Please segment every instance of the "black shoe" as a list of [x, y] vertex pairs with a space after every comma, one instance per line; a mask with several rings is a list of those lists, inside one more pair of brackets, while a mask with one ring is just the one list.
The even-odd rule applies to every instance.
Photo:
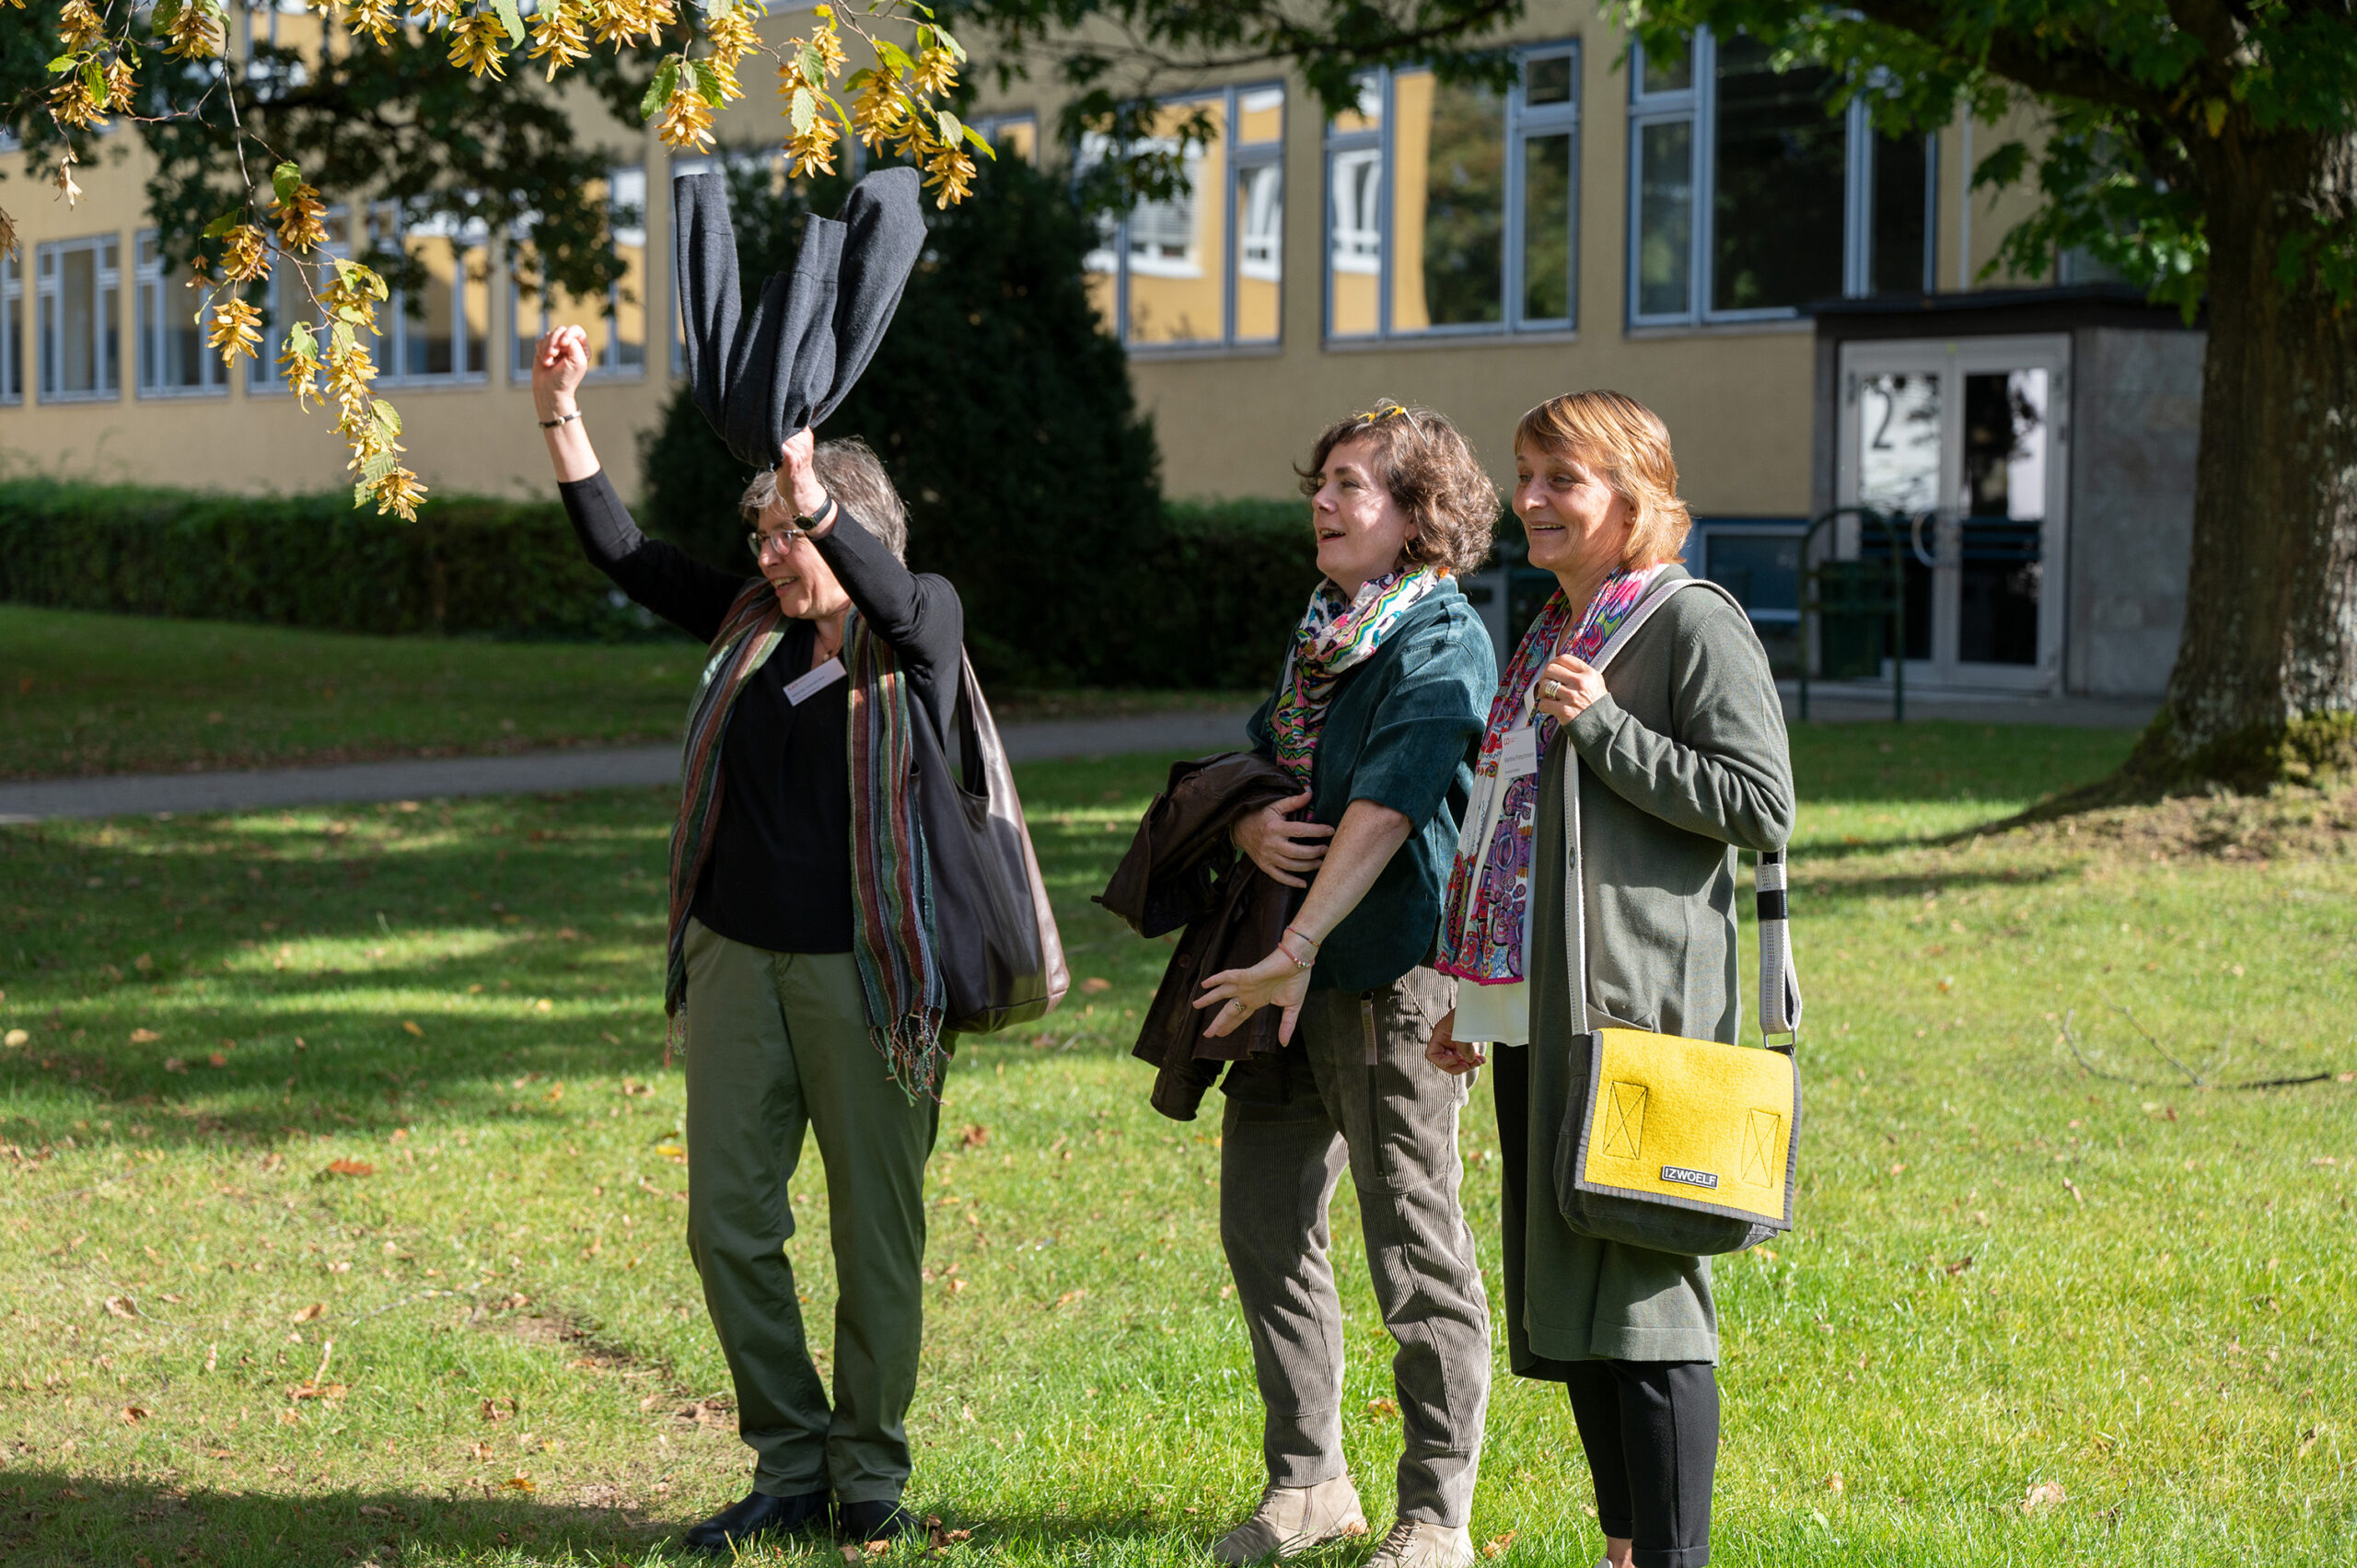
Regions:
[[828, 1513], [830, 1493], [823, 1490], [804, 1495], [783, 1497], [755, 1493], [687, 1530], [684, 1544], [691, 1550], [727, 1554], [734, 1546], [745, 1546], [764, 1536], [784, 1536], [806, 1530], [824, 1522]]
[[837, 1536], [842, 1541], [853, 1545], [925, 1534], [924, 1520], [902, 1508], [897, 1499], [838, 1504], [836, 1515]]

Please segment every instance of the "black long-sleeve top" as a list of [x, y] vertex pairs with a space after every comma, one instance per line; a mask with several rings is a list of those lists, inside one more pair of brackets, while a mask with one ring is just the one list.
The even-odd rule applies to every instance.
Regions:
[[[785, 687], [813, 666], [815, 622], [790, 621], [779, 646], [736, 699], [724, 737], [714, 843], [690, 912], [720, 935], [771, 952], [848, 953], [853, 945], [849, 828], [848, 681], [838, 679], [794, 705]], [[963, 610], [952, 586], [939, 575], [912, 574], [845, 508], [816, 546], [871, 629], [896, 649], [919, 707], [945, 732], [958, 691]], [[750, 579], [708, 566], [669, 544], [643, 535], [603, 471], [585, 481], [560, 483], [560, 494], [586, 557], [632, 599], [708, 645]]]

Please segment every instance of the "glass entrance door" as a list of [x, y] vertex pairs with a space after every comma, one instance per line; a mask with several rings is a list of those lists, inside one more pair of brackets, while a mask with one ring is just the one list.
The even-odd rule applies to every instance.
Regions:
[[1896, 543], [1906, 565], [1905, 656], [1910, 685], [2057, 691], [2061, 668], [2065, 389], [2069, 341], [2059, 337], [1933, 343], [1851, 344], [1842, 350], [1839, 501], [1897, 515], [1891, 526], [1844, 520], [1836, 541], [1837, 553], [1882, 559]]

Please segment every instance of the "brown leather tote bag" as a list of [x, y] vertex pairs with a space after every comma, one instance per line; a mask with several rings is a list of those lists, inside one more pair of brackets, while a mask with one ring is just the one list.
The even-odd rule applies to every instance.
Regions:
[[1069, 970], [1002, 741], [971, 666], [961, 651], [960, 684], [949, 727], [958, 753], [951, 758], [930, 721], [914, 723], [916, 803], [929, 863], [936, 950], [946, 996], [946, 1028], [960, 1034], [986, 1034], [1036, 1020], [1057, 1005], [1070, 986]]

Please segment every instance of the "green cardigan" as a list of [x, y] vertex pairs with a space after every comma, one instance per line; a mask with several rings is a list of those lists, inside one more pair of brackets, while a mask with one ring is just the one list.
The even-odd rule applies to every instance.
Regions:
[[[1498, 673], [1488, 632], [1454, 580], [1447, 580], [1409, 610], [1365, 662], [1344, 674], [1329, 703], [1313, 759], [1310, 813], [1315, 821], [1336, 826], [1351, 802], [1364, 798], [1399, 811], [1415, 825], [1353, 912], [1326, 935], [1311, 977], [1312, 989], [1370, 990], [1388, 985], [1430, 958], [1480, 739]], [[1254, 749], [1273, 756], [1268, 724], [1276, 699], [1273, 692], [1248, 723]]]
[[1532, 1002], [1526, 1204], [1509, 1202], [1503, 1247], [1511, 1365], [1522, 1376], [1552, 1376], [1545, 1363], [1596, 1359], [1715, 1362], [1718, 1345], [1709, 1260], [1608, 1243], [1569, 1230], [1552, 1196], [1557, 1145], [1573, 1097], [1569, 1037], [1587, 1026], [1570, 1018], [1562, 793], [1571, 753], [1578, 756], [1590, 1005], [1648, 1030], [1735, 1042], [1741, 1024], [1736, 938], [1736, 846], [1757, 851], [1784, 846], [1794, 823], [1794, 789], [1782, 706], [1762, 649], [1745, 614], [1711, 587], [1680, 590], [1630, 641], [1605, 672], [1607, 694], [1564, 726], [1572, 746], [1550, 746], [1542, 769], [1533, 865]]

